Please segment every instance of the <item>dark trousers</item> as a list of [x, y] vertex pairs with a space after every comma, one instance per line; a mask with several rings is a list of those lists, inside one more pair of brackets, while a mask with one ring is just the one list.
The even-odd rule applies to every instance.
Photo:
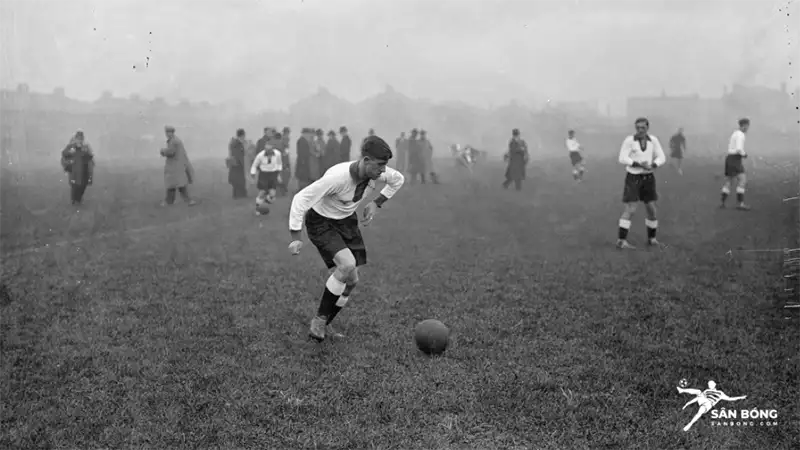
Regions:
[[247, 192], [246, 185], [242, 183], [243, 184], [235, 183], [237, 184], [233, 184], [233, 199], [247, 198]]
[[71, 199], [73, 204], [82, 202], [83, 197], [87, 186], [86, 184], [71, 184]]
[[170, 205], [174, 203], [176, 198], [176, 191], [180, 192], [182, 198], [186, 201], [190, 201], [188, 190], [186, 186], [175, 188], [170, 188], [166, 190], [166, 195], [165, 202]]
[[513, 182], [517, 191], [521, 190], [522, 184], [522, 180], [520, 179], [514, 179], [514, 180], [507, 178], [503, 184], [504, 189], [508, 189], [508, 188], [512, 182]]

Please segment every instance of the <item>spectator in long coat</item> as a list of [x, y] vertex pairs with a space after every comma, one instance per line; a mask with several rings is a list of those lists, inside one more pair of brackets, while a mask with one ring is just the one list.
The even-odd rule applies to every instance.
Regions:
[[520, 133], [517, 128], [512, 131], [512, 138], [509, 142], [509, 149], [504, 158], [508, 163], [507, 169], [505, 175], [506, 179], [502, 185], [506, 190], [513, 181], [516, 190], [521, 190], [522, 182], [526, 177], [526, 169], [529, 159], [529, 153], [527, 143], [520, 137]]
[[298, 181], [298, 190], [302, 189], [316, 180], [315, 171], [319, 171], [317, 163], [312, 166], [312, 159], [313, 136], [313, 130], [308, 128], [302, 128], [301, 137], [296, 141], [297, 154], [295, 172], [295, 177]]
[[408, 143], [409, 147], [408, 156], [408, 160], [410, 180], [413, 184], [416, 181], [418, 175], [422, 184], [426, 184], [426, 174], [424, 157], [423, 153], [422, 144], [418, 138], [419, 134], [417, 129], [412, 129]]
[[331, 129], [328, 133], [328, 140], [326, 144], [325, 151], [323, 158], [324, 163], [322, 173], [323, 173], [333, 166], [340, 162], [340, 144], [336, 136], [336, 132]]
[[419, 144], [421, 148], [422, 156], [425, 168], [423, 173], [429, 175], [431, 180], [434, 184], [439, 184], [438, 176], [434, 168], [433, 151], [432, 143], [427, 138], [427, 134], [425, 130], [421, 130], [420, 133]]
[[341, 126], [339, 130], [341, 137], [340, 145], [339, 150], [340, 155], [339, 158], [339, 162], [347, 162], [351, 160], [351, 153], [352, 141], [349, 135], [347, 127]]
[[240, 199], [247, 198], [245, 156], [246, 134], [244, 129], [238, 129], [235, 137], [232, 138], [229, 144], [229, 153], [226, 162], [228, 169], [228, 181], [231, 185], [233, 189], [233, 199]]
[[395, 140], [396, 158], [396, 169], [402, 173], [404, 173], [407, 169], [407, 165], [408, 151], [409, 143], [406, 137], [405, 132], [401, 132], [399, 137]]
[[165, 158], [164, 181], [165, 179], [166, 196], [161, 206], [171, 205], [175, 202], [176, 191], [179, 191], [183, 199], [191, 206], [197, 203], [189, 196], [188, 187], [193, 181], [194, 175], [193, 168], [190, 162], [182, 141], [175, 134], [175, 128], [171, 126], [165, 126], [165, 133], [167, 138], [166, 147], [160, 150], [161, 156]]
[[71, 201], [73, 205], [77, 204], [81, 204], [86, 188], [92, 184], [93, 180], [94, 158], [94, 154], [88, 142], [86, 142], [83, 131], [78, 130], [67, 145], [62, 152], [62, 157], [61, 161], [62, 167], [69, 175], [69, 181], [71, 192]]
[[322, 129], [316, 129], [314, 138], [313, 142], [312, 153], [316, 156], [317, 160], [317, 169], [316, 176], [315, 180], [322, 177], [327, 169], [324, 164], [326, 162], [324, 161], [325, 153], [326, 143], [324, 139], [324, 133]]

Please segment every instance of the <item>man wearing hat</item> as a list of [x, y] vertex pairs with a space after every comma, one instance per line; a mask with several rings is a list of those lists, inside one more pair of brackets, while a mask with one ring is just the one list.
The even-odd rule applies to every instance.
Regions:
[[363, 217], [360, 221], [363, 226], [368, 226], [373, 219], [376, 211], [402, 187], [404, 180], [403, 174], [386, 166], [393, 155], [388, 144], [377, 136], [367, 137], [361, 148], [361, 157], [358, 161], [339, 163], [330, 169], [318, 180], [295, 195], [290, 208], [289, 228], [291, 234], [290, 253], [298, 255], [303, 245], [302, 230], [305, 223], [308, 239], [315, 245], [328, 269], [334, 269], [326, 282], [317, 312], [311, 321], [309, 333], [311, 338], [321, 342], [328, 336], [341, 337], [328, 326], [338, 313], [347, 303], [359, 279], [358, 267], [367, 263], [366, 249], [359, 227], [359, 219], [356, 212], [363, 200], [369, 197], [375, 187], [374, 181], [379, 180], [386, 183], [379, 196], [364, 208]]
[[516, 191], [521, 191], [522, 182], [526, 176], [526, 169], [529, 159], [529, 153], [527, 143], [521, 138], [519, 129], [514, 129], [512, 132], [512, 137], [509, 143], [508, 153], [504, 154], [504, 159], [508, 164], [505, 176], [506, 178], [503, 184], [503, 188], [507, 189], [513, 181]]
[[240, 199], [247, 198], [246, 156], [246, 134], [244, 129], [238, 129], [235, 137], [232, 137], [229, 143], [229, 154], [226, 161], [229, 173], [227, 179], [233, 190], [232, 193], [233, 199]]
[[352, 143], [347, 127], [341, 126], [339, 130], [341, 137], [340, 145], [339, 150], [339, 162], [345, 162], [350, 161], [350, 155], [351, 151]]
[[410, 137], [408, 143], [408, 168], [412, 184], [416, 182], [417, 177], [419, 177], [422, 184], [426, 184], [425, 165], [422, 144], [419, 139], [419, 134], [417, 128], [411, 130]]
[[396, 160], [396, 170], [400, 171], [401, 173], [405, 172], [407, 168], [408, 146], [409, 143], [405, 132], [401, 132], [399, 137], [395, 140]]
[[71, 200], [73, 205], [80, 205], [87, 187], [92, 184], [94, 164], [94, 154], [90, 145], [85, 139], [84, 132], [78, 129], [62, 152], [61, 164], [64, 171], [68, 173], [71, 192]]
[[183, 144], [181, 140], [175, 134], [175, 128], [171, 126], [165, 126], [165, 133], [167, 138], [166, 147], [160, 150], [161, 156], [165, 158], [164, 181], [165, 179], [166, 196], [161, 206], [171, 205], [175, 202], [176, 191], [179, 191], [183, 199], [190, 206], [197, 204], [190, 196], [188, 190], [188, 185], [192, 183], [194, 174], [193, 169]]
[[340, 145], [334, 130], [330, 130], [328, 133], [328, 140], [326, 143], [324, 154], [322, 159], [323, 161], [321, 173], [323, 173], [333, 166], [339, 163], [339, 145]]
[[433, 150], [432, 143], [427, 138], [427, 134], [425, 130], [420, 130], [419, 146], [420, 144], [425, 169], [423, 174], [428, 174], [434, 184], [439, 184], [437, 172], [435, 172], [433, 160]]
[[298, 189], [302, 189], [312, 183], [316, 178], [313, 171], [317, 170], [317, 165], [312, 166], [313, 129], [307, 128], [302, 129], [300, 138], [296, 141], [297, 156], [295, 170], [295, 177], [298, 181]]

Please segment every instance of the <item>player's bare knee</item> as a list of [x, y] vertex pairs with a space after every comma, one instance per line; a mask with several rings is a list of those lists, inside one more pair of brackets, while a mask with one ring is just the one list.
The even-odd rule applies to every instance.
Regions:
[[655, 203], [647, 203], [645, 205], [647, 217], [648, 220], [655, 220], [658, 218], [656, 217], [657, 209]]
[[349, 278], [346, 283], [349, 286], [355, 287], [358, 284], [359, 280], [359, 272], [357, 267], [355, 267], [351, 273]]
[[623, 219], [630, 220], [636, 212], [637, 206], [635, 203], [627, 203], [629, 204], [625, 204], [625, 207], [621, 218]]

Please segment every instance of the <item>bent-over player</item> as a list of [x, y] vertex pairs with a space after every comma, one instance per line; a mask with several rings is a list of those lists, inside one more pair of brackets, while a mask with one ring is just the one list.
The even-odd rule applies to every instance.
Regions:
[[646, 223], [648, 244], [654, 246], [659, 246], [656, 236], [658, 224], [656, 214], [656, 202], [658, 198], [656, 181], [653, 171], [665, 163], [666, 157], [659, 141], [655, 136], [649, 135], [649, 121], [645, 118], [638, 118], [635, 123], [636, 134], [627, 137], [622, 144], [619, 156], [619, 162], [626, 166], [626, 173], [623, 196], [624, 210], [619, 220], [619, 225], [617, 245], [618, 249], [630, 249], [635, 248], [626, 240], [631, 224], [631, 219], [637, 208], [638, 202], [644, 203], [646, 210]]
[[751, 208], [744, 203], [745, 191], [747, 181], [743, 161], [747, 156], [744, 147], [746, 138], [746, 134], [749, 130], [750, 122], [748, 118], [743, 118], [738, 121], [739, 128], [732, 133], [729, 143], [727, 156], [725, 161], [724, 174], [726, 179], [721, 190], [721, 202], [720, 207], [725, 209], [727, 197], [729, 196], [732, 183], [736, 182], [737, 205], [737, 209], [742, 210], [748, 210]]
[[361, 158], [357, 161], [340, 163], [332, 167], [318, 180], [296, 194], [292, 200], [289, 223], [291, 241], [289, 248], [292, 254], [298, 254], [303, 245], [301, 231], [305, 222], [308, 239], [316, 246], [324, 262], [329, 269], [335, 269], [326, 282], [316, 316], [311, 321], [309, 333], [311, 338], [321, 342], [328, 335], [342, 337], [328, 328], [331, 322], [346, 304], [359, 279], [358, 267], [367, 263], [366, 249], [359, 227], [359, 221], [356, 211], [361, 202], [374, 190], [376, 180], [384, 181], [386, 185], [375, 200], [365, 206], [361, 224], [368, 227], [376, 211], [401, 188], [405, 180], [401, 173], [387, 166], [388, 161], [392, 158], [392, 151], [384, 140], [376, 136], [369, 136], [364, 140], [361, 150]]

